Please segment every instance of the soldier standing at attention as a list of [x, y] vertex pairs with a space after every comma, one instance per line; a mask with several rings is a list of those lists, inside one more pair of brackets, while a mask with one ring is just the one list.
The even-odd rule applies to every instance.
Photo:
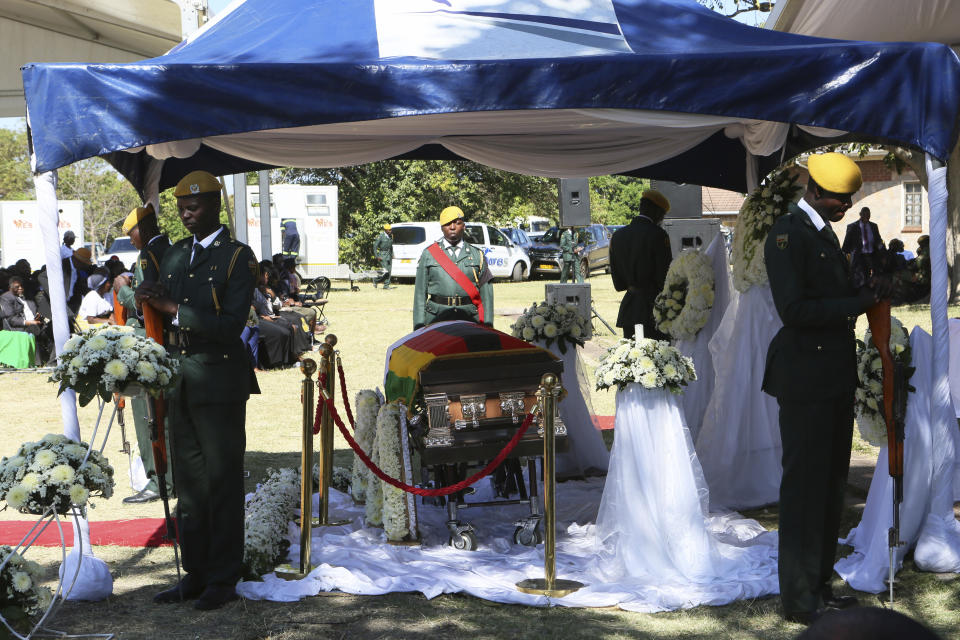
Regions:
[[[152, 203], [133, 209], [122, 224], [122, 231], [130, 237], [132, 244], [141, 252], [135, 265], [132, 279], [119, 274], [113, 282], [118, 301], [128, 312], [127, 326], [134, 326], [138, 335], [145, 335], [135, 300], [135, 288], [144, 281], [158, 282], [161, 263], [170, 243], [166, 235], [160, 233], [158, 222]], [[151, 441], [150, 429], [146, 419], [146, 400], [139, 394], [131, 398], [131, 404], [139, 452], [148, 481], [143, 490], [122, 500], [126, 504], [136, 504], [154, 501], [160, 498]], [[168, 493], [172, 493], [172, 474], [169, 467], [164, 479], [167, 485]]]
[[580, 255], [581, 249], [577, 244], [571, 227], [566, 227], [562, 233], [560, 238], [561, 260], [561, 269], [560, 282], [563, 283], [567, 282], [568, 278], [572, 278], [574, 282], [581, 283], [584, 281], [580, 265]]
[[384, 224], [383, 229], [374, 242], [374, 251], [376, 258], [380, 261], [380, 265], [384, 273], [374, 280], [374, 287], [381, 282], [384, 284], [383, 289], [390, 289], [393, 252], [392, 228], [390, 224]]
[[144, 282], [136, 291], [137, 302], [150, 305], [164, 316], [166, 349], [178, 357], [181, 370], [178, 384], [167, 395], [175, 482], [178, 493], [177, 516], [185, 577], [175, 586], [154, 596], [154, 602], [167, 603], [196, 598], [195, 609], [213, 610], [238, 597], [234, 587], [240, 576], [244, 547], [244, 508], [243, 467], [245, 447], [245, 408], [249, 394], [259, 392], [242, 338], [260, 265], [249, 247], [232, 239], [220, 221], [220, 186], [215, 177], [201, 170], [185, 175], [174, 190], [181, 221], [192, 236], [175, 243], [166, 253], [160, 267], [159, 282]]
[[765, 242], [764, 253], [774, 303], [783, 325], [769, 345], [762, 390], [777, 398], [782, 446], [783, 472], [780, 489], [779, 532], [779, 577], [783, 614], [786, 620], [808, 624], [819, 616], [825, 608], [843, 608], [858, 603], [853, 596], [835, 596], [830, 586], [850, 457], [857, 378], [854, 319], [877, 301], [876, 292], [866, 288], [857, 293], [850, 283], [847, 260], [829, 223], [840, 221], [863, 182], [859, 167], [850, 159], [836, 152], [809, 157], [809, 178], [804, 196], [775, 222]]
[[663, 340], [669, 340], [669, 336], [657, 330], [652, 315], [654, 302], [663, 287], [672, 256], [669, 236], [660, 225], [670, 207], [669, 200], [657, 190], [647, 190], [642, 193], [639, 213], [624, 227], [616, 231], [610, 240], [609, 257], [612, 281], [616, 291], [626, 291], [620, 305], [616, 326], [621, 327], [625, 338], [634, 338], [636, 324], [642, 324], [645, 338]]
[[459, 207], [451, 206], [441, 212], [439, 220], [444, 236], [422, 252], [418, 263], [414, 299], [414, 330], [435, 322], [451, 320], [466, 320], [493, 326], [493, 302], [492, 277], [482, 251], [462, 239], [465, 228], [463, 211]]

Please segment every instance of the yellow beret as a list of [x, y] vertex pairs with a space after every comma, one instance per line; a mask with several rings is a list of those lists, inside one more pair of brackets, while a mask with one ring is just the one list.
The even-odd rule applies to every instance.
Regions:
[[449, 206], [442, 210], [439, 219], [441, 226], [445, 225], [459, 218], [464, 218], [464, 213], [459, 207], [453, 206]]
[[390, 224], [385, 224], [384, 223], [383, 228], [385, 231], [390, 231], [392, 228]]
[[136, 207], [130, 212], [124, 221], [122, 227], [122, 232], [127, 233], [135, 227], [142, 219], [155, 214], [155, 213], [152, 203], [148, 203], [146, 207]]
[[810, 177], [824, 189], [835, 193], [846, 194], [851, 194], [859, 190], [862, 185], [862, 176], [860, 168], [852, 159], [841, 153], [831, 152], [809, 156], [808, 165]]
[[216, 192], [220, 192], [220, 183], [213, 175], [205, 171], [193, 171], [182, 178], [175, 187], [174, 194], [175, 197], [193, 196], [205, 193]]
[[644, 191], [642, 194], [641, 199], [646, 199], [654, 204], [664, 210], [665, 213], [669, 211], [670, 207], [670, 202], [662, 193], [656, 190], [649, 189]]

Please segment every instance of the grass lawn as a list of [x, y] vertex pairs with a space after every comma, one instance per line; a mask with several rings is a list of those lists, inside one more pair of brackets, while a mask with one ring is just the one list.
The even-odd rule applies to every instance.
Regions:
[[[447, 595], [428, 600], [414, 593], [367, 597], [336, 594], [292, 603], [241, 602], [212, 613], [200, 613], [185, 605], [157, 606], [149, 602], [152, 595], [175, 580], [172, 550], [113, 547], [98, 547], [95, 554], [109, 563], [115, 579], [114, 596], [102, 603], [67, 603], [51, 626], [72, 633], [113, 632], [120, 638], [220, 639], [395, 638], [459, 637], [492, 638], [519, 636], [526, 638], [794, 638], [802, 627], [784, 623], [778, 615], [779, 599], [775, 598], [652, 615], [628, 613], [610, 609], [540, 609], [494, 604], [467, 596]], [[384, 292], [364, 282], [360, 291], [333, 290], [326, 312], [330, 320], [329, 332], [337, 335], [350, 393], [382, 384], [385, 348], [412, 329], [412, 285], [403, 284]], [[251, 397], [247, 411], [247, 491], [253, 490], [267, 468], [299, 464], [300, 430], [299, 369], [260, 373], [261, 395]], [[38, 373], [0, 374], [1, 455], [11, 455], [20, 442], [62, 430], [55, 386]], [[960, 580], [916, 572], [909, 561], [900, 575], [898, 609], [926, 622], [945, 637], [955, 637], [960, 629]], [[163, 516], [159, 502], [140, 506], [123, 506], [120, 499], [130, 494], [119, 430], [113, 427], [105, 451], [118, 473], [115, 497], [97, 501], [91, 521]], [[495, 326], [505, 332], [523, 308], [543, 299], [543, 282], [495, 283]], [[620, 298], [607, 275], [590, 278], [596, 312], [613, 326]], [[591, 373], [605, 348], [617, 340], [595, 320], [594, 328], [601, 331], [582, 352], [587, 370]], [[916, 323], [929, 329], [929, 307], [916, 307], [894, 311], [909, 329]], [[59, 550], [35, 548], [28, 555], [42, 563], [52, 580], [59, 562]], [[614, 392], [593, 392], [591, 398], [596, 414], [613, 415]], [[844, 527], [857, 523], [865, 494], [853, 492]], [[88, 435], [96, 418], [96, 408], [90, 405], [80, 410], [81, 432]], [[339, 435], [336, 441], [338, 466], [349, 466], [353, 455]], [[776, 509], [748, 513], [770, 528], [776, 527]], [[0, 513], [0, 521], [27, 518], [7, 510]], [[876, 456], [876, 450], [861, 442], [858, 450]], [[861, 594], [863, 601], [876, 602], [876, 596]], [[134, 439], [131, 422], [128, 437]]]

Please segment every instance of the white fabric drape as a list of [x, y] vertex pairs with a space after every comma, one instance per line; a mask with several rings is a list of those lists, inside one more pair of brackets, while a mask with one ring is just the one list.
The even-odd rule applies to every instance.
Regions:
[[708, 321], [693, 339], [677, 341], [676, 346], [681, 353], [693, 359], [697, 379], [685, 388], [680, 400], [684, 413], [685, 421], [695, 442], [702, 426], [705, 412], [715, 387], [715, 375], [713, 357], [710, 351], [709, 344], [719, 327], [730, 300], [731, 284], [727, 250], [722, 234], [717, 234], [705, 252], [705, 256], [710, 260], [714, 276], [714, 302]]
[[559, 403], [558, 412], [567, 430], [569, 446], [569, 451], [565, 453], [558, 453], [556, 459], [556, 473], [558, 477], [603, 473], [607, 471], [609, 460], [609, 454], [600, 432], [593, 423], [591, 405], [589, 398], [589, 383], [582, 364], [582, 359], [578, 351], [579, 347], [567, 346], [565, 353], [560, 352], [555, 341], [550, 347], [538, 341], [538, 346], [548, 349], [563, 362], [563, 372], [561, 382], [566, 395]]
[[712, 507], [736, 509], [760, 506], [778, 501], [782, 466], [782, 449], [776, 400], [761, 390], [768, 346], [782, 324], [774, 306], [769, 284], [753, 287], [735, 297], [728, 306], [720, 326], [710, 343], [716, 377], [716, 384], [705, 413], [696, 446], [710, 491]]
[[[921, 570], [939, 572], [960, 572], [960, 524], [953, 515], [953, 471], [960, 440], [960, 433], [954, 424], [945, 429], [941, 422], [930, 419], [932, 386], [929, 363], [934, 349], [930, 335], [918, 327], [911, 334], [911, 349], [915, 372], [909, 383], [917, 390], [909, 394], [905, 424], [904, 455], [904, 499], [900, 509], [900, 538], [906, 543], [896, 551], [896, 568], [900, 568], [905, 555], [913, 549], [915, 563]], [[892, 480], [889, 475], [887, 450], [885, 446], [879, 454], [862, 519], [843, 542], [854, 547], [854, 552], [838, 561], [835, 566], [837, 572], [855, 589], [875, 593], [885, 592], [889, 566], [888, 543], [888, 530], [892, 523]]]
[[[553, 177], [585, 177], [626, 171], [657, 163], [689, 150], [719, 131], [740, 140], [751, 155], [766, 156], [782, 146], [789, 130], [788, 124], [708, 115], [622, 109], [571, 109], [561, 110], [499, 111], [433, 114], [249, 132], [147, 145], [146, 150], [153, 158], [190, 157], [203, 145], [242, 158], [274, 165], [301, 167], [331, 167], [360, 164], [392, 157], [431, 143], [439, 144], [464, 157], [502, 170]], [[830, 130], [817, 129], [818, 134], [832, 135]]]

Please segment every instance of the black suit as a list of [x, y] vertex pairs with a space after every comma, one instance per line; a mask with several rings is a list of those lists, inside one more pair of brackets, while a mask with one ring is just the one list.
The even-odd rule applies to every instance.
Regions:
[[43, 364], [49, 359], [53, 352], [54, 347], [53, 342], [52, 329], [49, 324], [25, 325], [23, 311], [24, 302], [35, 317], [38, 311], [36, 303], [25, 297], [23, 302], [12, 293], [8, 291], [0, 295], [0, 329], [25, 332], [34, 335], [36, 342], [38, 363]]
[[861, 223], [862, 221], [858, 220], [847, 225], [845, 235], [842, 246], [842, 250], [848, 254], [852, 253], [857, 250], [867, 253], [871, 253], [875, 252], [884, 246], [877, 224], [873, 222], [865, 223], [869, 226], [871, 239], [869, 250], [864, 251]]
[[672, 257], [669, 237], [663, 229], [648, 218], [638, 215], [626, 226], [615, 232], [610, 241], [610, 269], [614, 286], [617, 291], [627, 291], [621, 303], [616, 325], [623, 328], [624, 336], [633, 338], [636, 324], [643, 324], [645, 338], [670, 339], [666, 335], [656, 330], [652, 314], [654, 300], [662, 289]]
[[762, 390], [777, 398], [783, 450], [783, 473], [780, 491], [779, 559], [781, 596], [785, 615], [811, 612], [823, 606], [832, 574], [851, 447], [854, 397], [857, 382], [855, 340], [851, 322], [861, 311], [861, 303], [849, 282], [848, 263], [828, 225], [818, 233], [808, 214], [793, 204], [789, 214], [776, 221], [765, 242], [765, 258], [774, 303], [784, 325], [769, 344]]

